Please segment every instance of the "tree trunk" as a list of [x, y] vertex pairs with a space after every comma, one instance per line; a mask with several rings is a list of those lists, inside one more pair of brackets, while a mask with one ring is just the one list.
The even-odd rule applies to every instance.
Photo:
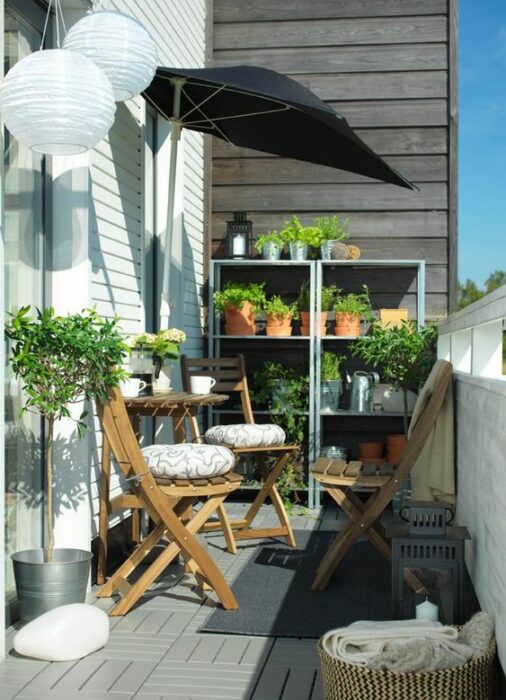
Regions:
[[53, 485], [52, 481], [53, 467], [53, 448], [54, 426], [54, 418], [48, 419], [48, 437], [46, 461], [46, 512], [47, 536], [46, 561], [50, 562], [53, 561], [54, 543], [55, 545], [54, 535], [53, 512]]
[[404, 411], [403, 420], [404, 433], [407, 440], [408, 434], [408, 389], [403, 387], [402, 389], [403, 395], [403, 407]]

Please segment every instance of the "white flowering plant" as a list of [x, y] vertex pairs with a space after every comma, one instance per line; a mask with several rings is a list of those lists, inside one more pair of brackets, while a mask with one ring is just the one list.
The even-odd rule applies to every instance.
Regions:
[[154, 356], [163, 362], [164, 359], [168, 359], [177, 360], [179, 357], [179, 346], [186, 341], [186, 334], [182, 331], [176, 328], [171, 328], [159, 331], [154, 337], [151, 343], [151, 347]]

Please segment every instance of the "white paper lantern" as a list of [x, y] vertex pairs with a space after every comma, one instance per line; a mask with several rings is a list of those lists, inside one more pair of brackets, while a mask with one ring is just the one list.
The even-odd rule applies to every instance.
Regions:
[[64, 41], [63, 48], [82, 53], [92, 60], [105, 72], [112, 84], [116, 101], [123, 101], [141, 93], [152, 82], [157, 66], [157, 55], [155, 42], [144, 26], [135, 19], [123, 13], [114, 11], [98, 11], [87, 15], [70, 28]]
[[20, 60], [7, 74], [2, 85], [0, 95], [0, 110], [7, 128], [20, 142], [34, 151], [55, 155], [72, 155], [85, 152], [102, 140], [112, 126], [116, 109], [111, 85], [104, 72], [85, 56], [61, 49], [36, 51]]

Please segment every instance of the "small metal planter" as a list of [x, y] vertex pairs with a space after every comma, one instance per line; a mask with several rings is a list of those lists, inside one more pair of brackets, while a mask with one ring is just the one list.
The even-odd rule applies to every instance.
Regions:
[[341, 378], [336, 380], [330, 380], [322, 381], [320, 387], [320, 411], [323, 413], [333, 413], [337, 412], [339, 405], [339, 400], [342, 393], [342, 382]]
[[54, 608], [71, 603], [83, 603], [85, 599], [92, 556], [91, 552], [77, 549], [63, 548], [54, 550], [53, 562], [44, 562], [44, 549], [22, 550], [11, 555], [13, 562], [20, 618], [23, 622], [27, 622]]
[[293, 241], [289, 243], [290, 260], [303, 261], [307, 260], [308, 252], [308, 245], [300, 241]]
[[264, 260], [275, 261], [280, 259], [282, 250], [282, 246], [281, 246], [276, 243], [272, 242], [267, 242], [262, 247], [262, 257]]

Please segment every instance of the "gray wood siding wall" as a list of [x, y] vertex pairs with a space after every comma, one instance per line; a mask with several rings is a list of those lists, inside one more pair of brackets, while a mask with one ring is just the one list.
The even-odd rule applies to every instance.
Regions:
[[[307, 224], [315, 215], [338, 213], [349, 218], [352, 237], [360, 247], [364, 258], [421, 258], [427, 261], [427, 315], [432, 318], [446, 315], [451, 304], [455, 282], [455, 211], [449, 203], [455, 204], [455, 99], [449, 74], [450, 44], [455, 44], [454, 0], [255, 0], [214, 0], [214, 43], [213, 60], [215, 65], [252, 64], [272, 68], [298, 80], [344, 116], [364, 141], [421, 189], [416, 193], [346, 172], [266, 155], [250, 150], [235, 148], [214, 138], [213, 147], [212, 204], [213, 256], [222, 257], [226, 254], [222, 244], [229, 215], [235, 209], [248, 211], [257, 235], [269, 229], [279, 229], [287, 217], [295, 213]], [[451, 132], [449, 113], [454, 111]]]

